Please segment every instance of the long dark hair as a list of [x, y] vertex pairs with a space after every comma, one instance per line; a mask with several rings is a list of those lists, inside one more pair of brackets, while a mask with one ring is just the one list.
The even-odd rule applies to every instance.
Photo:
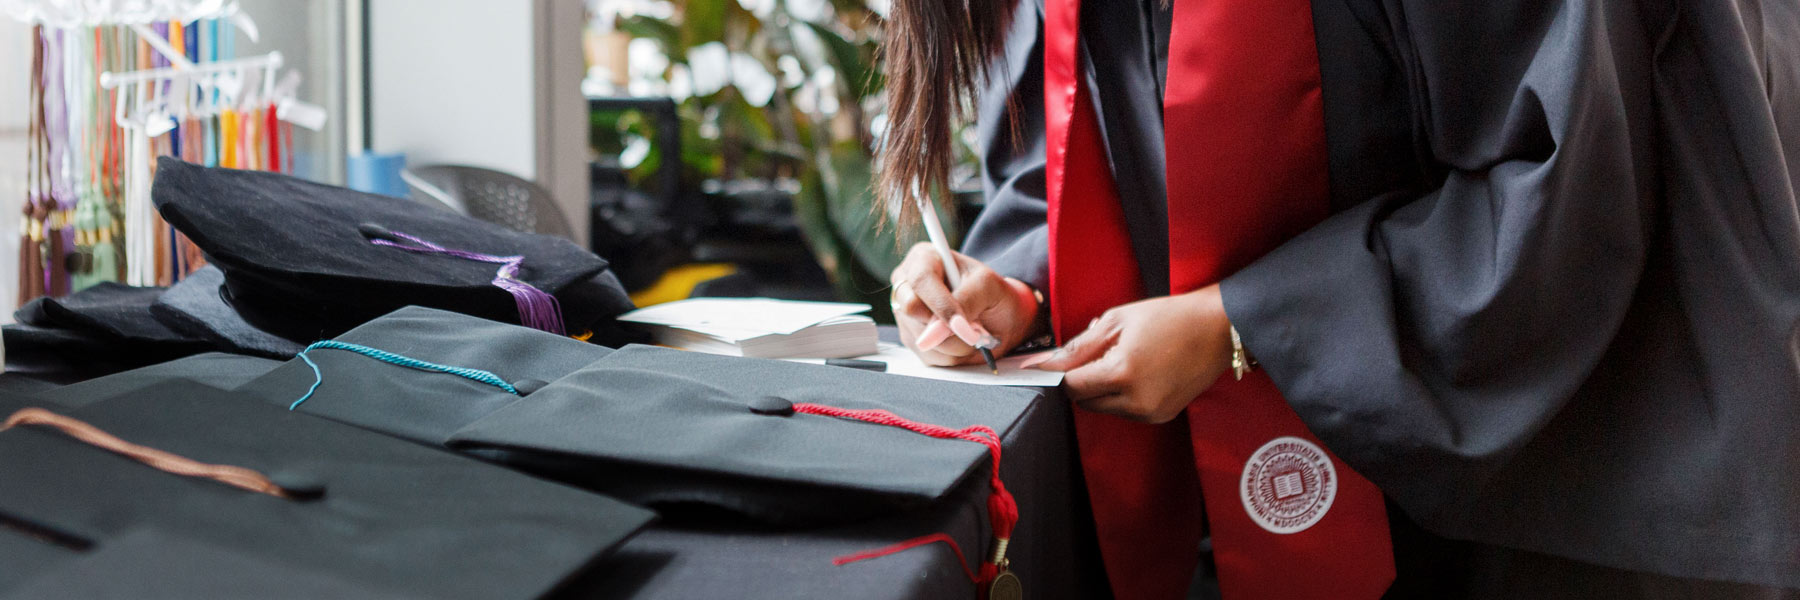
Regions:
[[884, 25], [882, 51], [888, 124], [880, 142], [881, 166], [875, 182], [876, 208], [885, 219], [891, 207], [898, 207], [898, 223], [907, 227], [919, 218], [913, 194], [931, 194], [948, 204], [948, 178], [954, 155], [952, 144], [955, 127], [964, 119], [986, 77], [987, 66], [1002, 50], [1017, 0], [892, 0], [890, 13]]

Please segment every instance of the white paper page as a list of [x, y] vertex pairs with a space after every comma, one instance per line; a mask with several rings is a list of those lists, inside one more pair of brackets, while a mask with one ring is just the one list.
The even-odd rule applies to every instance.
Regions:
[[640, 323], [673, 326], [735, 339], [744, 339], [769, 334], [789, 334], [833, 318], [865, 312], [872, 308], [865, 304], [795, 301], [761, 298], [695, 298], [660, 304], [635, 310], [620, 316], [619, 320]]
[[[1063, 372], [1018, 368], [1020, 364], [1038, 353], [1005, 357], [997, 361], [1000, 371], [997, 376], [984, 365], [949, 367], [937, 367], [924, 364], [909, 349], [898, 345], [883, 343], [879, 353], [856, 358], [887, 363], [887, 373], [901, 375], [982, 385], [1049, 387], [1059, 386], [1063, 378]], [[799, 362], [823, 364], [824, 360], [812, 359], [795, 359]]]

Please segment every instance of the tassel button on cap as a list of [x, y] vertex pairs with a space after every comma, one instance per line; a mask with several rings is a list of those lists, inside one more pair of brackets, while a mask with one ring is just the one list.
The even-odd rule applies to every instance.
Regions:
[[763, 396], [751, 400], [748, 405], [751, 412], [758, 414], [774, 416], [791, 416], [796, 412], [793, 403], [786, 399], [774, 396]]

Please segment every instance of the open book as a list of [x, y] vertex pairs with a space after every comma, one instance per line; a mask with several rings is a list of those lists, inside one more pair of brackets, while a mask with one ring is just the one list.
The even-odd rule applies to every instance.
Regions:
[[650, 332], [658, 343], [667, 346], [710, 353], [763, 358], [838, 358], [868, 355], [877, 352], [877, 331], [873, 320], [862, 313], [871, 308], [866, 304], [793, 301], [759, 298], [696, 298], [651, 306], [621, 315], [618, 320], [637, 324]]

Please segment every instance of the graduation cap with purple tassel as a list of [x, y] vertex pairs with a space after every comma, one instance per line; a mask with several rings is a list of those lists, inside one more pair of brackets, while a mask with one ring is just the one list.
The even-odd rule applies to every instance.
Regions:
[[304, 344], [333, 336], [398, 308], [415, 304], [531, 327], [560, 335], [610, 329], [612, 317], [633, 307], [604, 260], [567, 240], [552, 236], [519, 232], [416, 201], [369, 194], [272, 173], [201, 167], [165, 157], [159, 163], [153, 198], [164, 219], [190, 238], [224, 274], [217, 296], [243, 321], [259, 330]]

